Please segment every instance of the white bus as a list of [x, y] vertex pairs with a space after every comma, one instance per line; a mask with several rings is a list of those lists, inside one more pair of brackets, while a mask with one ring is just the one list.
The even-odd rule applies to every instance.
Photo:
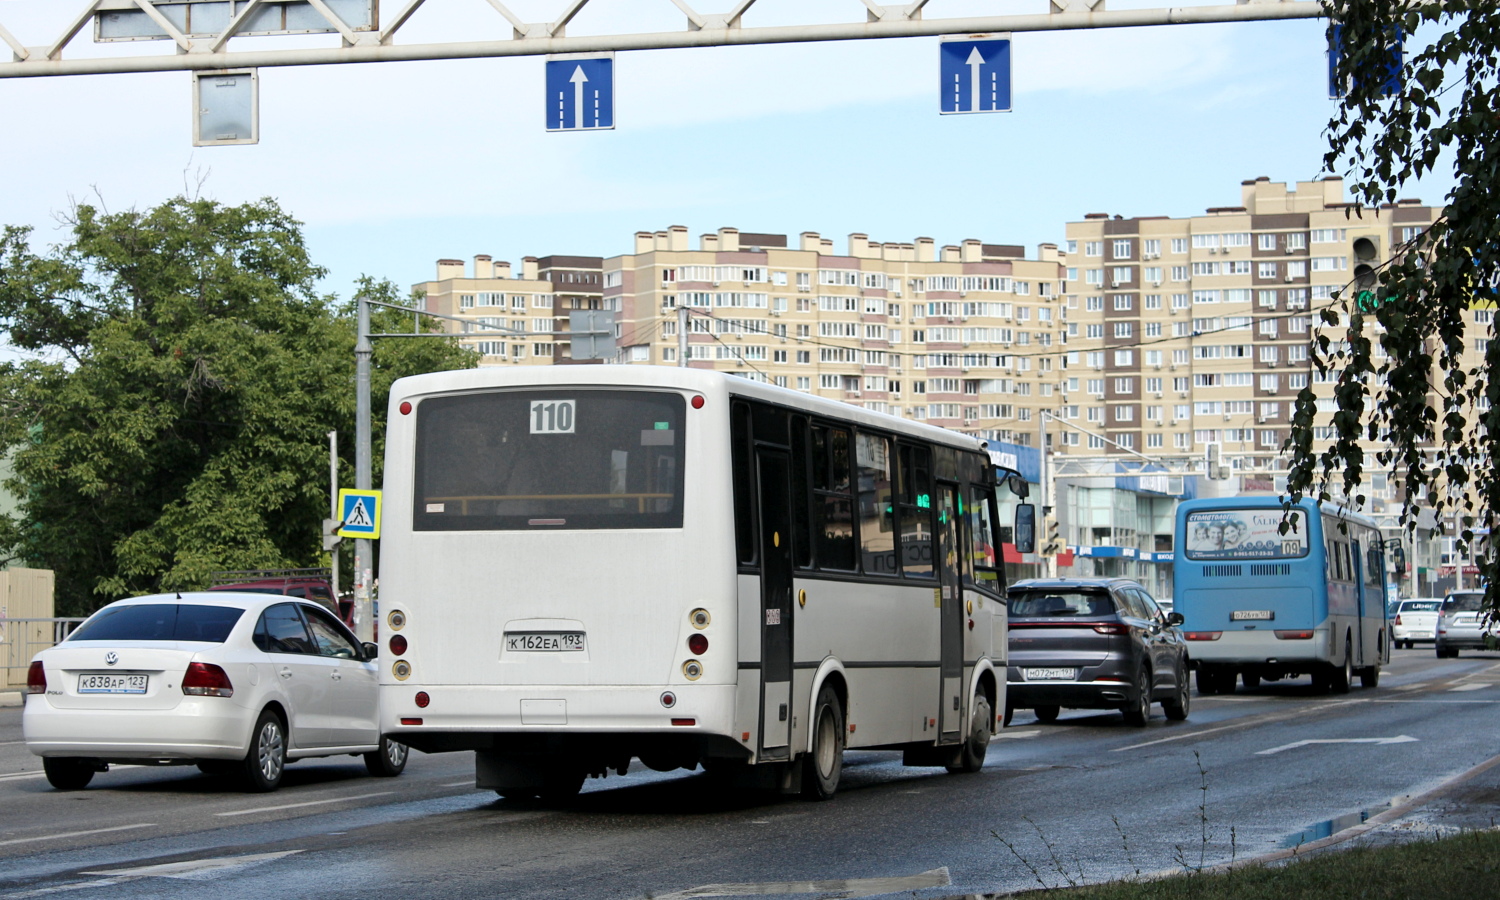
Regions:
[[568, 797], [589, 777], [624, 771], [634, 757], [656, 771], [702, 767], [732, 779], [823, 799], [836, 792], [845, 747], [904, 750], [906, 763], [976, 772], [1005, 703], [1006, 623], [993, 467], [975, 438], [719, 373], [667, 367], [577, 366], [447, 372], [400, 379], [391, 390], [386, 451], [380, 604], [386, 644], [381, 697], [384, 731], [425, 752], [476, 750], [476, 785], [508, 796]]

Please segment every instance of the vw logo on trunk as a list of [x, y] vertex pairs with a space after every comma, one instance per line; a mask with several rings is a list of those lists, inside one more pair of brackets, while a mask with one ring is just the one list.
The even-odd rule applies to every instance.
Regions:
[[105, 661], [106, 665], [113, 666], [117, 664], [118, 660], [118, 654], [114, 651], [108, 651], [105, 656]]

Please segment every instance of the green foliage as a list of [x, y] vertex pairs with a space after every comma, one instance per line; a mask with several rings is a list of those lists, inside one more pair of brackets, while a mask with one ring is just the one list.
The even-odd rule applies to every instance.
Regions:
[[[320, 521], [328, 513], [327, 431], [337, 430], [352, 473], [354, 401], [353, 304], [339, 306], [313, 289], [323, 271], [309, 259], [298, 222], [270, 200], [236, 206], [179, 198], [144, 212], [109, 213], [84, 204], [73, 209], [69, 241], [41, 255], [32, 251], [28, 229], [8, 227], [0, 234], [0, 318], [12, 344], [33, 354], [33, 360], [0, 366], [0, 452], [14, 451], [14, 476], [7, 486], [20, 498], [17, 512], [0, 521], [0, 544], [30, 563], [56, 570], [59, 614], [82, 614], [120, 596], [154, 591], [201, 588], [216, 570], [311, 565], [320, 561]], [[446, 340], [405, 340], [377, 348], [373, 381], [377, 417], [382, 415], [389, 384], [400, 375], [474, 365], [475, 355]], [[376, 316], [376, 330], [411, 330], [411, 318], [394, 311]], [[397, 296], [394, 285], [363, 279], [358, 290], [388, 301]]]
[[[1488, 0], [1324, 0], [1331, 19], [1342, 24], [1345, 56], [1339, 76], [1352, 87], [1330, 125], [1325, 169], [1351, 175], [1354, 198], [1367, 211], [1396, 200], [1407, 182], [1452, 164], [1456, 178], [1443, 214], [1428, 231], [1397, 247], [1394, 260], [1380, 270], [1373, 297], [1360, 298], [1349, 289], [1321, 316], [1331, 326], [1348, 316], [1347, 337], [1337, 344], [1320, 332], [1312, 355], [1320, 373], [1336, 372], [1335, 439], [1326, 451], [1316, 454], [1311, 446], [1316, 397], [1306, 388], [1297, 398], [1288, 450], [1293, 458], [1287, 488], [1294, 499], [1306, 495], [1327, 499], [1337, 478], [1344, 495], [1362, 502], [1365, 454], [1396, 470], [1407, 491], [1401, 518], [1410, 528], [1420, 505], [1441, 517], [1455, 512], [1461, 525], [1458, 537], [1468, 545], [1479, 526], [1492, 527], [1500, 504], [1500, 472], [1492, 463], [1500, 430], [1500, 384], [1488, 376], [1500, 360], [1500, 343], [1489, 341], [1481, 366], [1464, 367], [1462, 356], [1468, 339], [1493, 337], [1493, 326], [1474, 328], [1471, 307], [1492, 305], [1500, 275], [1500, 48], [1500, 5]], [[1359, 77], [1385, 66], [1391, 34], [1407, 35], [1405, 79], [1396, 96], [1381, 96], [1382, 77]], [[1497, 561], [1482, 561], [1491, 607], [1499, 609]]]

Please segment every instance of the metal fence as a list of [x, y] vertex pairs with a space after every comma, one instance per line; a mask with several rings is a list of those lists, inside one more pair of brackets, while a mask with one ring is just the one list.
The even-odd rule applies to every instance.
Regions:
[[62, 641], [83, 621], [83, 617], [70, 618], [0, 618], [0, 685], [4, 685], [8, 677], [9, 684], [24, 684], [25, 672], [35, 654]]

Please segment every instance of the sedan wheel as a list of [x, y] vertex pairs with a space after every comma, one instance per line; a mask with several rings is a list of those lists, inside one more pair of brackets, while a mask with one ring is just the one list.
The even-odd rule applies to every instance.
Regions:
[[260, 716], [255, 727], [247, 754], [243, 763], [243, 772], [250, 792], [271, 792], [278, 788], [285, 770], [286, 754], [285, 726], [279, 716], [268, 708]]
[[90, 783], [95, 772], [94, 766], [81, 759], [44, 757], [43, 762], [44, 772], [47, 780], [54, 789], [66, 791], [81, 790]]
[[1056, 721], [1060, 713], [1060, 706], [1056, 705], [1040, 705], [1033, 708], [1033, 712], [1038, 722], [1045, 724], [1050, 724]]
[[393, 777], [401, 774], [408, 760], [409, 748], [403, 743], [392, 740], [387, 736], [382, 736], [379, 747], [375, 750], [364, 754], [363, 758], [368, 772], [373, 777]]

